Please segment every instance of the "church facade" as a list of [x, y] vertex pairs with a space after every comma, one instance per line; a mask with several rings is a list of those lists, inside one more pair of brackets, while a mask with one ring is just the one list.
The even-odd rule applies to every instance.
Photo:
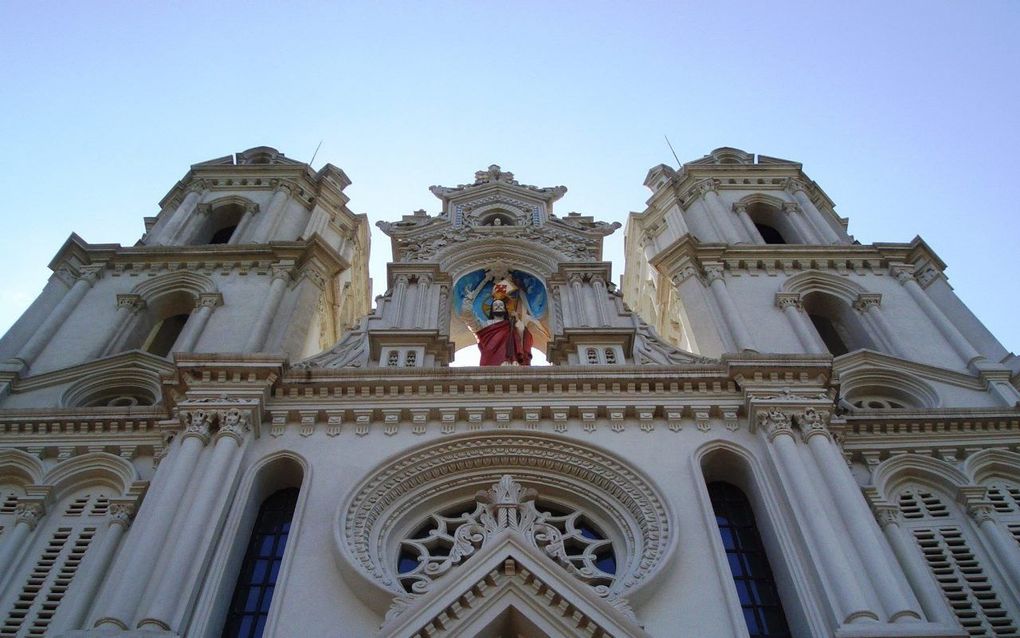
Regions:
[[[661, 164], [648, 172], [648, 207], [627, 220], [623, 284], [617, 288], [602, 242], [621, 225], [553, 211], [566, 188], [529, 186], [494, 164], [458, 187], [430, 187], [439, 207], [377, 224], [392, 240], [385, 293], [370, 302], [368, 219], [348, 209], [346, 174], [330, 164], [317, 171], [267, 146], [193, 165], [167, 195], [136, 245], [92, 244], [73, 234], [54, 256], [48, 286], [0, 341], [0, 638], [36, 636], [590, 637], [1020, 637], [1020, 359], [1006, 350], [954, 294], [938, 256], [922, 241], [865, 245], [855, 242], [827, 196], [798, 163], [723, 147], [676, 170]], [[478, 347], [481, 367], [451, 367], [457, 349]], [[528, 365], [538, 349], [551, 365]]]

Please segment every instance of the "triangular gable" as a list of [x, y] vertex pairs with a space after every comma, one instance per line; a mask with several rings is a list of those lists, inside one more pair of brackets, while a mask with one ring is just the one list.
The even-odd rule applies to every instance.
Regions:
[[892, 355], [868, 349], [862, 349], [833, 359], [834, 381], [839, 382], [856, 374], [882, 369], [906, 375], [912, 375], [924, 379], [933, 380], [969, 389], [980, 390], [985, 389], [985, 383], [973, 375], [959, 371], [908, 360]]
[[535, 635], [593, 637], [643, 637], [650, 636], [637, 623], [624, 600], [618, 598], [614, 601], [598, 596], [592, 588], [571, 576], [564, 568], [509, 530], [494, 537], [469, 561], [437, 581], [432, 590], [419, 597], [397, 597], [379, 633], [380, 638], [444, 637], [485, 635], [505, 622], [507, 615], [518, 614], [517, 624], [527, 626]]

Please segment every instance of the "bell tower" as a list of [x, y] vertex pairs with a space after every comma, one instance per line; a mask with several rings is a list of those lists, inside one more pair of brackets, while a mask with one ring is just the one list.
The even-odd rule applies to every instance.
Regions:
[[329, 164], [317, 172], [269, 147], [259, 147], [194, 165], [161, 201], [159, 215], [145, 219], [146, 232], [134, 246], [92, 244], [73, 233], [49, 264], [54, 274], [42, 293], [0, 342], [0, 378], [7, 393], [15, 381], [71, 368], [79, 370], [115, 359], [120, 369], [136, 369], [139, 382], [175, 353], [277, 353], [298, 359], [333, 345], [344, 329], [369, 310], [370, 284], [367, 271], [369, 236], [366, 218], [349, 211], [344, 189], [351, 183], [342, 170]]

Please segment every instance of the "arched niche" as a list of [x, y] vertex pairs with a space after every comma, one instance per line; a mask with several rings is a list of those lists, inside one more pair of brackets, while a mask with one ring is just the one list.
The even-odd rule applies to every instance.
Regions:
[[[451, 309], [450, 338], [458, 349], [474, 345], [477, 339], [467, 324], [473, 321], [473, 325], [483, 325], [489, 320], [495, 288], [502, 282], [510, 281], [514, 289], [509, 293], [513, 302], [512, 311], [520, 308], [522, 312], [527, 312], [541, 324], [542, 330], [530, 328], [533, 338], [533, 347], [545, 354], [548, 346], [548, 336], [551, 332], [549, 321], [551, 299], [544, 278], [532, 272], [497, 262], [465, 273], [455, 279], [451, 296]], [[476, 291], [472, 302], [467, 300], [472, 291]]]

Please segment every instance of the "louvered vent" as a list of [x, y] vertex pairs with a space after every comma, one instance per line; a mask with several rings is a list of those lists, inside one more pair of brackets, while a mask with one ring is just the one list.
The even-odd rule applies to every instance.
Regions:
[[946, 526], [929, 529], [914, 529], [913, 533], [946, 598], [958, 619], [970, 636], [994, 638], [1020, 638], [1016, 624], [1008, 615], [987, 576], [966, 541], [960, 529], [954, 526]]
[[109, 498], [103, 494], [99, 494], [92, 503], [88, 515], [91, 516], [104, 516], [108, 513], [110, 504]]
[[1020, 544], [1020, 522], [1015, 524], [1009, 524], [1007, 527], [1012, 537]]
[[62, 526], [56, 530], [36, 562], [10, 612], [0, 628], [0, 638], [44, 637], [53, 618], [96, 532], [96, 527], [87, 527], [80, 530], [75, 539], [74, 529]]
[[65, 516], [81, 516], [85, 510], [89, 502], [90, 498], [90, 494], [85, 494], [85, 495], [75, 498], [68, 506], [65, 512]]
[[0, 496], [0, 515], [5, 514], [14, 514], [19, 499], [17, 495], [13, 492], [9, 492]]
[[1020, 488], [1010, 485], [999, 483], [994, 483], [988, 486], [987, 497], [992, 504], [996, 512], [1001, 513], [1020, 513]]
[[949, 512], [938, 496], [926, 491], [916, 490], [909, 490], [900, 495], [899, 503], [903, 517], [907, 519], [944, 518], [949, 517]]

